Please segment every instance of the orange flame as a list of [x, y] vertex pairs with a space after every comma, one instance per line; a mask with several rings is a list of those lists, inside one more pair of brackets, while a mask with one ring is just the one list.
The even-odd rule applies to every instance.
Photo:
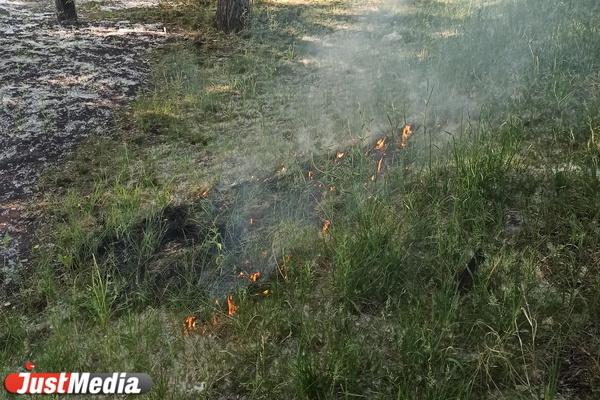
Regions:
[[199, 198], [204, 199], [208, 198], [209, 194], [209, 189], [205, 188], [201, 189], [196, 192], [196, 196]]
[[331, 221], [329, 220], [325, 220], [322, 229], [322, 233], [325, 234], [329, 231], [329, 228], [331, 224]]
[[192, 333], [196, 333], [201, 335], [205, 335], [210, 332], [214, 332], [218, 329], [220, 322], [219, 316], [215, 313], [211, 317], [210, 321], [205, 321], [201, 324], [198, 317], [193, 315], [189, 316], [184, 319], [183, 324], [182, 331], [183, 335], [187, 335]]
[[376, 150], [380, 150], [384, 149], [384, 148], [386, 144], [386, 139], [387, 138], [383, 137], [379, 139], [378, 139], [375, 144], [374, 149]]
[[376, 174], [379, 175], [381, 171], [382, 167], [382, 164], [384, 157], [382, 156], [379, 161], [378, 161]]
[[261, 277], [261, 272], [252, 272], [248, 277], [248, 279], [252, 282], [257, 282]]
[[339, 151], [337, 152], [336, 153], [336, 159], [340, 159], [344, 157], [345, 153], [340, 151]]
[[188, 334], [193, 331], [196, 330], [197, 326], [198, 318], [195, 316], [191, 315], [186, 317], [183, 322], [183, 327], [182, 331], [184, 335]]
[[413, 133], [413, 129], [412, 125], [408, 124], [406, 124], [403, 129], [402, 134], [400, 141], [400, 147], [403, 148], [407, 145], [408, 141], [412, 135]]
[[239, 306], [235, 304], [231, 295], [230, 294], [227, 298], [227, 301], [228, 315], [231, 316], [235, 315], [239, 307]]

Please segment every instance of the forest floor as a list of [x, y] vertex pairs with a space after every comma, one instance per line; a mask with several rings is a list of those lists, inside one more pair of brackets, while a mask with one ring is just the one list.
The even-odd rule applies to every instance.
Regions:
[[34, 206], [39, 223], [24, 272], [13, 274], [13, 291], [7, 294], [0, 309], [0, 363], [5, 373], [32, 359], [40, 371], [136, 371], [149, 373], [155, 383], [148, 399], [350, 398], [445, 399], [596, 399], [600, 394], [600, 143], [596, 134], [600, 126], [600, 7], [595, 0], [470, 1], [276, 0], [255, 2], [245, 30], [230, 36], [213, 29], [214, 5], [205, 2], [179, 1], [127, 8], [90, 2], [81, 7], [90, 20], [164, 26], [179, 38], [153, 53], [149, 78], [135, 98], [125, 84], [114, 90], [128, 106], [99, 124], [115, 128], [113, 135], [94, 134], [68, 148], [73, 152], [41, 173]]
[[[37, 179], [44, 168], [58, 162], [86, 138], [93, 136], [109, 136], [117, 130], [114, 121], [115, 110], [129, 103], [134, 97], [138, 89], [147, 79], [149, 72], [149, 50], [165, 43], [166, 35], [161, 23], [149, 24], [87, 19], [85, 10], [75, 26], [63, 26], [57, 23], [53, 3], [38, 1], [2, 1], [0, 5], [0, 144], [0, 237], [3, 244], [0, 248], [1, 272], [5, 285], [20, 264], [28, 262], [27, 248], [34, 230], [35, 210], [27, 206], [36, 194]], [[110, 3], [110, 10], [125, 10], [133, 5], [122, 3]], [[89, 2], [81, 2], [84, 9]]]

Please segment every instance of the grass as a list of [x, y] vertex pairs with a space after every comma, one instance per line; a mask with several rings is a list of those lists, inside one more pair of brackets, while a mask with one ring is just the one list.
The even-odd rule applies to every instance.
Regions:
[[[151, 85], [122, 117], [119, 137], [91, 141], [57, 171], [46, 176], [45, 223], [39, 235], [30, 276], [23, 276], [10, 308], [3, 308], [0, 355], [6, 373], [32, 358], [40, 370], [140, 371], [149, 373], [155, 382], [149, 398], [222, 398], [595, 399], [600, 392], [599, 178], [598, 25], [600, 10], [594, 1], [479, 2], [451, 0], [387, 5], [384, 11], [369, 11], [365, 2], [256, 2], [249, 28], [237, 36], [220, 35], [209, 25], [210, 6], [175, 4], [131, 16], [166, 22], [196, 32], [157, 55]], [[467, 294], [457, 294], [455, 278], [478, 248], [487, 256]], [[379, 174], [376, 167], [383, 153], [374, 151], [371, 137], [386, 135], [388, 146]], [[406, 122], [416, 130], [404, 149], [395, 144]], [[183, 318], [197, 316], [197, 329], [182, 333]], [[257, 283], [246, 282], [238, 273], [263, 272]], [[230, 294], [238, 310], [228, 316], [225, 298]]]

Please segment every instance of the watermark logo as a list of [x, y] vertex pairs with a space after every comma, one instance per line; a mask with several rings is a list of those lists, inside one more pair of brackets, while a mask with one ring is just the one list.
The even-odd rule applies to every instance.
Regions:
[[4, 389], [11, 394], [81, 394], [104, 395], [137, 394], [148, 393], [152, 385], [152, 381], [149, 375], [142, 373], [117, 372], [111, 373], [67, 372], [32, 372], [35, 366], [30, 360], [24, 364], [26, 372], [10, 373], [4, 378]]

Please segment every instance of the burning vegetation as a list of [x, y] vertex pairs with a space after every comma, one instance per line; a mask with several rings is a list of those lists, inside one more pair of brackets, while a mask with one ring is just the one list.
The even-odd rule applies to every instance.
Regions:
[[377, 140], [374, 147], [375, 150], [384, 150], [384, 149], [386, 145], [386, 137], [384, 137]]
[[239, 306], [235, 304], [234, 300], [232, 295], [228, 295], [230, 296], [227, 296], [227, 315], [231, 317], [235, 315], [239, 307]]
[[261, 272], [254, 272], [249, 274], [244, 272], [240, 272], [238, 276], [243, 279], [247, 279], [249, 281], [253, 283], [257, 282], [261, 277], [262, 276]]
[[403, 127], [399, 143], [400, 148], [403, 148], [407, 146], [409, 140], [413, 133], [413, 127], [411, 124], [407, 124]]
[[[323, 200], [328, 197], [334, 198], [339, 195], [338, 186], [330, 181], [326, 172], [332, 165], [351, 167], [352, 157], [346, 157], [355, 152], [363, 154], [374, 162], [374, 172], [365, 180], [374, 182], [384, 175], [386, 164], [395, 161], [398, 152], [407, 147], [408, 143], [414, 132], [413, 124], [405, 124], [398, 132], [397, 136], [393, 134], [379, 137], [365, 147], [356, 142], [344, 149], [336, 150], [332, 157], [320, 158], [304, 165], [302, 173], [313, 190], [321, 192]], [[206, 319], [193, 315], [189, 316], [184, 319], [182, 330], [184, 334], [195, 333], [204, 335], [216, 333], [226, 319], [222, 316], [235, 317], [240, 307], [235, 301], [233, 295], [229, 294], [225, 298], [226, 310], [216, 311]], [[237, 278], [244, 283], [246, 291], [254, 298], [269, 297], [272, 293], [268, 283], [263, 282], [263, 272], [250, 270], [254, 264], [251, 255], [245, 254], [242, 264], [245, 270], [237, 273]], [[233, 188], [238, 187], [245, 192], [252, 193], [251, 188], [264, 186], [276, 188], [290, 176], [290, 170], [283, 164], [279, 164], [272, 176], [261, 178], [253, 178], [249, 181]], [[210, 203], [217, 204], [220, 208], [219, 213], [223, 214], [230, 205], [222, 203], [217, 199], [224, 195], [218, 190], [209, 191], [206, 187], [197, 192], [197, 198]], [[260, 232], [262, 223], [257, 225], [257, 215], [262, 220], [265, 216], [259, 208], [253, 209], [252, 216], [246, 216], [246, 229], [250, 232], [254, 231]], [[273, 268], [279, 279], [288, 280], [288, 266], [291, 259], [287, 256]], [[320, 231], [322, 237], [329, 239], [331, 235], [332, 219], [322, 219]], [[257, 262], [265, 263], [269, 256], [269, 252], [263, 249], [256, 251]], [[281, 196], [277, 190], [272, 193], [274, 197]], [[398, 146], [390, 145], [397, 142]]]
[[330, 224], [331, 226], [331, 221], [329, 220], [325, 220], [322, 226], [322, 228], [321, 230], [323, 235], [325, 235], [329, 232]]

